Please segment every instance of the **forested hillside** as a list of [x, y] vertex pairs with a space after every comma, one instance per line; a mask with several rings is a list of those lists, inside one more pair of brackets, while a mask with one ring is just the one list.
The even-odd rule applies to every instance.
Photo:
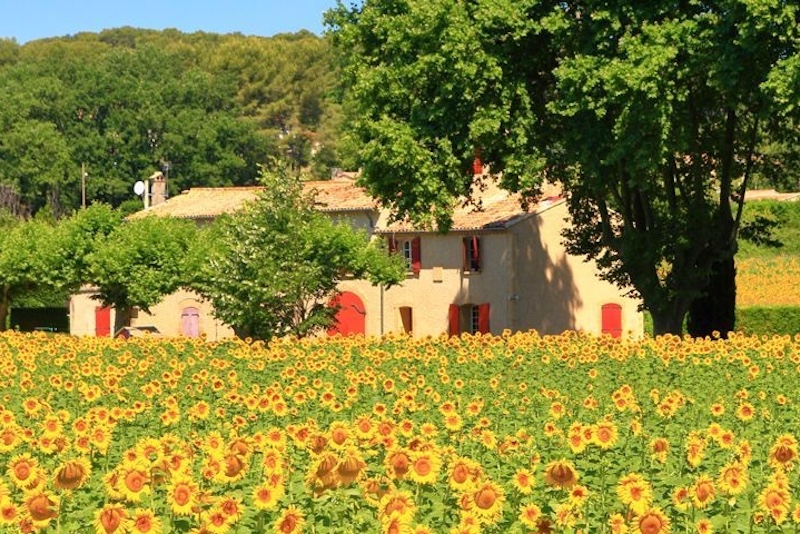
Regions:
[[253, 184], [260, 164], [277, 157], [288, 160], [292, 169], [322, 178], [343, 160], [335, 142], [340, 122], [340, 108], [332, 99], [337, 70], [327, 40], [305, 31], [268, 38], [202, 33], [185, 34], [175, 30], [158, 31], [124, 28], [35, 41], [23, 45], [0, 39], [0, 169], [0, 206], [22, 216], [49, 206], [58, 217], [81, 205], [81, 167], [86, 166], [86, 201], [102, 201], [116, 205], [136, 199], [132, 191], [133, 184], [159, 170], [166, 171], [172, 195], [188, 187]]

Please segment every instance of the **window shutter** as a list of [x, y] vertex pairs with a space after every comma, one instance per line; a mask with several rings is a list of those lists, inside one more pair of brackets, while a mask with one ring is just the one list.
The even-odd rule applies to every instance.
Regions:
[[490, 303], [485, 303], [478, 306], [478, 331], [484, 334], [489, 333], [490, 329], [489, 325]]
[[389, 236], [388, 239], [388, 250], [390, 254], [395, 253], [397, 250], [397, 242], [394, 236]]
[[411, 265], [412, 271], [415, 275], [419, 275], [421, 268], [421, 241], [420, 237], [416, 237], [411, 241], [412, 253], [412, 260]]
[[480, 242], [477, 236], [475, 234], [472, 238], [473, 242], [473, 249], [472, 251], [473, 255], [472, 259], [473, 263], [476, 267], [476, 270], [480, 271], [482, 266], [481, 265], [481, 261], [479, 244]]
[[617, 338], [621, 337], [622, 331], [622, 308], [619, 304], [611, 303], [607, 303], [602, 306], [601, 311], [601, 327], [602, 333], [611, 335], [613, 338]]
[[483, 173], [483, 166], [481, 158], [481, 152], [480, 148], [476, 148], [475, 150], [473, 164], [473, 175], [479, 175]]
[[463, 237], [462, 240], [462, 270], [466, 272], [470, 270], [469, 258], [468, 253], [468, 237]]
[[450, 336], [456, 336], [460, 334], [460, 313], [459, 306], [455, 304], [451, 304], [449, 307], [449, 328], [448, 332]]

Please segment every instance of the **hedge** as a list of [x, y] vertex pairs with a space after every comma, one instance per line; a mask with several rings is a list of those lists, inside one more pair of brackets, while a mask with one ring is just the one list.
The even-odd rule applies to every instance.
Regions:
[[[800, 306], [783, 306], [763, 307], [736, 308], [736, 330], [747, 335], [778, 335], [787, 334], [792, 335], [800, 333]], [[653, 336], [653, 326], [652, 319], [649, 313], [645, 311], [644, 318], [644, 333], [648, 336]], [[684, 331], [686, 330], [684, 321]]]

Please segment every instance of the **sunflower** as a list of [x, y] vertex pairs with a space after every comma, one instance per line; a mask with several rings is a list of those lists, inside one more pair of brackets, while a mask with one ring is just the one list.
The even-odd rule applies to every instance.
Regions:
[[636, 473], [631, 473], [620, 478], [617, 487], [617, 494], [621, 502], [632, 510], [635, 514], [642, 514], [649, 508], [653, 498], [652, 486], [640, 475]]
[[428, 451], [420, 451], [412, 454], [411, 461], [411, 467], [408, 473], [409, 480], [419, 484], [432, 484], [436, 482], [441, 465], [441, 460], [438, 454]]
[[26, 494], [24, 501], [24, 509], [36, 527], [43, 528], [49, 524], [50, 520], [58, 516], [60, 502], [59, 498], [49, 491], [37, 490]]
[[650, 447], [651, 457], [652, 457], [662, 464], [666, 462], [667, 456], [669, 452], [670, 447], [669, 442], [666, 438], [660, 437], [653, 439], [650, 443]]
[[212, 534], [225, 534], [230, 531], [232, 523], [222, 510], [217, 507], [213, 507], [209, 510], [205, 511], [201, 514], [201, 520], [208, 531]]
[[609, 517], [608, 524], [609, 525], [611, 534], [627, 534], [628, 528], [625, 519], [622, 515], [618, 513], [614, 513]]
[[397, 518], [404, 522], [409, 522], [413, 517], [417, 508], [410, 492], [403, 490], [390, 490], [380, 499], [379, 506], [379, 516], [382, 522], [391, 520]]
[[690, 489], [690, 494], [694, 506], [698, 509], [705, 509], [715, 499], [716, 491], [713, 481], [708, 475], [700, 475], [696, 480], [694, 484]]
[[198, 484], [190, 478], [185, 476], [180, 476], [173, 479], [167, 486], [167, 494], [166, 499], [172, 512], [176, 515], [192, 515], [192, 508], [198, 504], [199, 490]]
[[532, 471], [526, 468], [521, 468], [515, 472], [512, 478], [512, 483], [515, 489], [520, 493], [524, 495], [529, 495], [532, 493], [535, 482], [535, 477]]
[[221, 498], [217, 503], [221, 511], [234, 523], [241, 519], [243, 511], [243, 506], [240, 500], [232, 496], [227, 496]]
[[603, 421], [593, 426], [592, 442], [604, 450], [612, 448], [618, 440], [618, 430], [615, 424], [609, 421]]
[[584, 485], [577, 484], [571, 487], [568, 499], [568, 504], [574, 508], [578, 508], [584, 504], [589, 497], [589, 493], [588, 489]]
[[284, 509], [275, 521], [275, 530], [276, 534], [300, 534], [303, 530], [306, 520], [301, 510], [295, 506], [290, 506]]
[[0, 499], [0, 525], [4, 525], [7, 526], [19, 523], [20, 519], [20, 509], [15, 503], [6, 497]]
[[277, 506], [284, 493], [283, 486], [275, 486], [263, 482], [253, 488], [252, 497], [254, 507], [259, 510], [274, 510]]
[[672, 497], [672, 501], [673, 505], [676, 509], [680, 511], [684, 511], [688, 510], [691, 503], [691, 488], [687, 487], [678, 487], [673, 490]]
[[578, 474], [572, 462], [565, 460], [556, 460], [548, 464], [545, 468], [545, 480], [549, 485], [560, 488], [568, 488], [576, 484], [578, 479]]
[[670, 521], [660, 508], [651, 508], [644, 513], [636, 516], [633, 521], [633, 534], [666, 534], [670, 532]]
[[91, 472], [91, 465], [88, 459], [83, 457], [66, 461], [59, 466], [55, 471], [55, 478], [53, 483], [54, 487], [64, 490], [72, 490], [77, 488], [84, 484], [89, 479]]
[[355, 447], [350, 447], [344, 455], [336, 469], [336, 473], [339, 483], [344, 486], [351, 484], [357, 480], [360, 474], [366, 466], [366, 464], [358, 451]]
[[709, 519], [705, 518], [700, 518], [695, 524], [698, 534], [713, 534], [714, 530], [713, 525]]
[[742, 421], [748, 421], [752, 420], [756, 413], [755, 408], [751, 403], [747, 402], [743, 402], [737, 407], [736, 412], [736, 417]]
[[505, 501], [504, 494], [501, 486], [491, 481], [487, 481], [478, 485], [475, 490], [471, 493], [472, 504], [475, 506], [470, 508], [486, 522], [494, 523], [501, 515], [503, 505]]
[[790, 434], [783, 434], [777, 438], [769, 452], [769, 465], [774, 468], [789, 468], [798, 455], [798, 444], [795, 438]]
[[781, 524], [787, 519], [790, 511], [791, 497], [788, 489], [777, 484], [773, 481], [762, 491], [758, 498], [758, 505], [761, 509], [772, 517], [776, 524]]
[[140, 502], [143, 495], [150, 493], [150, 479], [149, 466], [144, 463], [140, 462], [131, 464], [124, 465], [119, 468], [119, 479], [118, 488], [124, 499], [129, 502]]
[[459, 491], [463, 491], [470, 487], [480, 475], [480, 465], [469, 458], [455, 457], [451, 461], [448, 467], [448, 483], [453, 490]]
[[95, 534], [105, 534], [122, 533], [126, 531], [125, 522], [127, 516], [127, 512], [121, 504], [110, 503], [95, 512], [94, 519]]
[[149, 509], [137, 508], [130, 513], [129, 522], [129, 529], [132, 534], [158, 534], [162, 532], [162, 527], [161, 520], [157, 517], [153, 511]]
[[542, 516], [542, 512], [539, 506], [533, 503], [529, 503], [520, 505], [518, 518], [523, 525], [532, 529], [536, 528], [539, 521]]
[[748, 476], [746, 467], [742, 464], [738, 462], [733, 462], [725, 465], [721, 468], [717, 483], [721, 491], [728, 495], [734, 496], [740, 494], [744, 489], [748, 482]]
[[396, 447], [388, 450], [384, 460], [384, 464], [388, 476], [393, 479], [401, 480], [407, 476], [411, 468], [412, 461], [411, 460], [411, 451], [407, 449], [399, 447]]
[[0, 431], [0, 453], [7, 453], [13, 451], [22, 441], [21, 434], [21, 430], [15, 423], [7, 423]]
[[13, 457], [8, 463], [7, 473], [9, 477], [16, 486], [21, 489], [29, 489], [38, 485], [38, 478], [43, 474], [38, 466], [37, 460], [27, 453]]

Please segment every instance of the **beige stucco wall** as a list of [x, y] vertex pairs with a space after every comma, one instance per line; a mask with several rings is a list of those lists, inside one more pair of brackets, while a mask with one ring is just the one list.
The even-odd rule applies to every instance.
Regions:
[[515, 316], [510, 328], [524, 330], [533, 328], [543, 334], [557, 334], [567, 330], [576, 330], [599, 334], [602, 330], [602, 305], [610, 303], [619, 304], [622, 308], [622, 329], [625, 336], [637, 338], [643, 336], [643, 315], [637, 310], [639, 301], [624, 296], [625, 291], [610, 283], [600, 280], [594, 262], [586, 262], [584, 258], [568, 255], [562, 243], [562, 232], [568, 220], [567, 205], [562, 202], [545, 209], [535, 217], [530, 217], [512, 227], [508, 238], [514, 241], [515, 293], [520, 296], [515, 302]]
[[[164, 298], [161, 302], [150, 309], [150, 314], [140, 310], [132, 310], [130, 326], [155, 326], [162, 335], [171, 337], [181, 335], [181, 312], [188, 307], [194, 307], [198, 309], [200, 334], [205, 336], [210, 342], [232, 336], [234, 331], [213, 317], [211, 305], [190, 291], [180, 290]], [[91, 287], [87, 286], [70, 298], [70, 334], [78, 336], [95, 336], [95, 309], [101, 305], [97, 300], [91, 298], [95, 293]], [[111, 313], [111, 331], [113, 336], [116, 317], [113, 307]]]
[[[474, 234], [464, 232], [405, 234], [396, 234], [396, 239], [421, 236], [421, 271], [418, 277], [410, 275], [399, 285], [388, 289], [372, 286], [368, 281], [351, 279], [340, 283], [339, 290], [355, 293], [364, 304], [367, 335], [377, 335], [404, 330], [399, 308], [407, 306], [413, 309], [413, 332], [415, 336], [438, 335], [448, 332], [448, 306], [489, 303], [490, 307], [490, 331], [499, 335], [504, 329], [519, 330], [535, 329], [543, 334], [556, 334], [568, 330], [580, 330], [593, 333], [601, 333], [601, 306], [609, 302], [622, 305], [622, 327], [627, 336], [640, 337], [643, 330], [642, 314], [637, 311], [638, 302], [623, 296], [623, 291], [613, 285], [598, 279], [595, 266], [578, 257], [568, 256], [561, 242], [561, 234], [567, 219], [566, 205], [560, 202], [536, 215], [531, 215], [503, 230], [479, 231], [475, 234], [481, 238], [482, 272], [465, 274], [462, 270], [462, 237]], [[233, 336], [232, 330], [213, 318], [211, 306], [189, 291], [179, 291], [152, 308], [150, 315], [140, 311], [131, 320], [131, 326], [155, 326], [167, 337], [181, 334], [181, 311], [187, 307], [196, 307], [200, 313], [200, 330], [210, 341]], [[71, 332], [76, 335], [94, 335], [94, 310], [98, 303], [90, 298], [90, 289], [72, 297], [70, 304]], [[375, 226], [385, 227], [385, 213], [378, 222], [374, 213], [352, 212], [334, 217], [371, 233]]]
[[[103, 305], [99, 301], [91, 297], [97, 293], [89, 286], [83, 286], [79, 292], [71, 296], [69, 302], [69, 312], [70, 334], [80, 336], [94, 336], [96, 331], [95, 314], [95, 310]], [[112, 330], [115, 322], [115, 312], [112, 307], [110, 314], [110, 326]]]
[[180, 290], [165, 298], [158, 304], [150, 308], [150, 314], [140, 310], [131, 317], [131, 326], [155, 326], [162, 335], [170, 337], [182, 335], [181, 329], [182, 323], [181, 316], [184, 309], [190, 307], [198, 308], [199, 316], [199, 333], [205, 336], [207, 340], [212, 341], [233, 336], [232, 329], [213, 317], [213, 308], [210, 303], [203, 300], [195, 293], [185, 290]]
[[[450, 304], [460, 305], [490, 303], [490, 327], [492, 332], [500, 333], [507, 323], [507, 312], [505, 302], [508, 294], [507, 279], [510, 257], [505, 248], [506, 239], [503, 232], [483, 232], [478, 234], [481, 239], [482, 272], [478, 273], [463, 273], [462, 268], [462, 239], [466, 234], [462, 233], [440, 234], [431, 233], [421, 234], [421, 271], [419, 276], [408, 275], [401, 284], [382, 291], [363, 280], [346, 280], [339, 285], [340, 291], [350, 291], [359, 296], [364, 303], [366, 314], [366, 333], [376, 335], [403, 330], [400, 308], [404, 306], [412, 307], [412, 328], [415, 336], [439, 335], [448, 331], [448, 313]], [[414, 234], [397, 234], [396, 238], [412, 237]]]

